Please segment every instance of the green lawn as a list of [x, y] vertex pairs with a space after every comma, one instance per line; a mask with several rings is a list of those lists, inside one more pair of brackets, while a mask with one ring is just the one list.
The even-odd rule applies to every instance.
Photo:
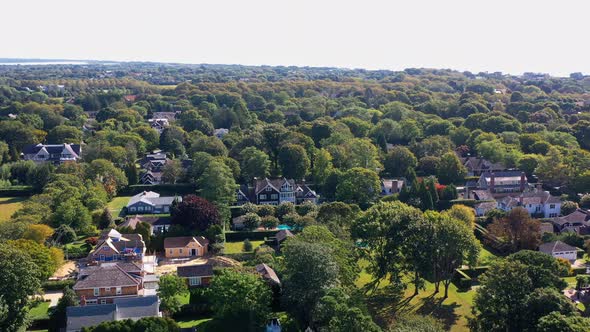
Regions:
[[[452, 283], [449, 288], [449, 297], [443, 300], [444, 292], [444, 288], [441, 283], [440, 292], [434, 296], [434, 284], [426, 282], [425, 290], [421, 290], [417, 296], [412, 297], [414, 290], [413, 285], [407, 281], [407, 287], [401, 299], [389, 293], [389, 289], [385, 287], [390, 283], [384, 279], [380, 284], [377, 290], [368, 292], [368, 304], [371, 312], [376, 321], [382, 325], [387, 325], [391, 323], [395, 313], [416, 313], [422, 315], [431, 315], [441, 320], [446, 326], [448, 330], [455, 332], [469, 331], [467, 324], [467, 318], [470, 314], [475, 290], [461, 291]], [[368, 265], [366, 261], [361, 260], [359, 264], [363, 269], [359, 277], [356, 282], [357, 287], [361, 288], [373, 279], [364, 269]]]
[[50, 302], [40, 302], [37, 306], [33, 307], [29, 312], [29, 318], [32, 320], [48, 319], [48, 311]]
[[[240, 242], [226, 242], [225, 244], [225, 248], [224, 253], [229, 254], [243, 253], [243, 241], [238, 241]], [[264, 244], [264, 241], [260, 240], [261, 241], [250, 241], [252, 244], [253, 249], [257, 248], [258, 247], [263, 244]]]
[[26, 197], [0, 197], [0, 222], [9, 220], [12, 215], [13, 214], [22, 207], [22, 203], [28, 198]]
[[182, 328], [186, 328], [197, 327], [197, 331], [201, 332], [206, 330], [207, 323], [211, 321], [213, 319], [211, 318], [204, 318], [198, 319], [182, 318], [184, 319], [177, 320], [177, 322], [180, 326]]
[[121, 210], [125, 207], [126, 207], [128, 203], [131, 196], [119, 196], [121, 197], [116, 197], [106, 205], [109, 209], [113, 217], [117, 217], [120, 216]]
[[484, 247], [482, 247], [479, 257], [479, 265], [481, 266], [488, 265], [499, 257], [495, 255], [495, 254], [488, 250]]

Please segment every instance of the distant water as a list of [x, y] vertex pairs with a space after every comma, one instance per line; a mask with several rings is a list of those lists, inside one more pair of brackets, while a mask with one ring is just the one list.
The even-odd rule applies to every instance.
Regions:
[[0, 66], [6, 65], [9, 66], [21, 65], [22, 66], [45, 65], [84, 65], [88, 64], [87, 62], [79, 61], [49, 61], [45, 62], [0, 62]]

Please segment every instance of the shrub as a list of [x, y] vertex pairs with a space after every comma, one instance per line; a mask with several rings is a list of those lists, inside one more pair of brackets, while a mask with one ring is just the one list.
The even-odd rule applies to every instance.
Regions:
[[77, 235], [73, 228], [72, 229], [69, 225], [63, 224], [62, 223], [55, 231], [53, 238], [55, 241], [61, 244], [65, 244], [70, 243], [76, 240], [77, 236]]
[[279, 223], [279, 219], [273, 216], [267, 216], [263, 218], [262, 217], [261, 224], [265, 229], [273, 229], [277, 227]]
[[257, 214], [253, 213], [249, 213], [244, 216], [244, 227], [249, 230], [251, 230], [255, 229], [260, 225], [261, 219]]
[[590, 209], [590, 194], [584, 194], [580, 200], [580, 207], [588, 209], [589, 207]]
[[284, 216], [291, 214], [295, 214], [295, 207], [293, 203], [289, 202], [283, 202], [277, 206], [276, 211], [275, 213], [277, 218], [279, 218], [279, 220], [283, 220]]
[[243, 242], [243, 251], [246, 252], [251, 252], [253, 250], [253, 246], [250, 240], [249, 239], [245, 239]]
[[260, 217], [273, 216], [275, 213], [275, 207], [271, 205], [261, 205], [256, 209], [258, 210], [257, 213]]

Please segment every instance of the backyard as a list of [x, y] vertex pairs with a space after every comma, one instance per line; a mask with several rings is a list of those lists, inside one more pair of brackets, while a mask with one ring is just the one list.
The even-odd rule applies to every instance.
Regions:
[[[240, 241], [236, 242], [226, 242], [225, 245], [225, 251], [224, 249], [225, 254], [233, 254], [242, 253], [243, 251], [243, 241]], [[264, 241], [260, 240], [261, 241], [250, 241], [252, 245], [253, 250], [260, 246], [260, 245], [264, 244]]]
[[107, 204], [107, 206], [113, 217], [122, 217], [121, 211], [126, 207], [131, 197], [129, 196], [119, 196], [121, 197], [116, 197], [111, 201]]
[[0, 222], [9, 220], [12, 215], [13, 214], [22, 207], [22, 203], [28, 198], [26, 197], [0, 197]]

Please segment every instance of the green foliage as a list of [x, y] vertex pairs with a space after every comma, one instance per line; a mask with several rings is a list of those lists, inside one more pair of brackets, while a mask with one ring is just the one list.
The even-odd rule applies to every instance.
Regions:
[[136, 320], [129, 319], [117, 321], [104, 322], [94, 327], [85, 327], [81, 330], [84, 332], [119, 332], [123, 331], [130, 332], [142, 332], [146, 331], [153, 332], [176, 332], [180, 331], [179, 325], [173, 320], [169, 318], [153, 317], [147, 317]]
[[162, 310], [172, 314], [179, 311], [181, 306], [181, 303], [178, 297], [188, 294], [188, 289], [186, 281], [182, 278], [172, 274], [161, 276], [159, 282], [158, 296], [160, 297]]

